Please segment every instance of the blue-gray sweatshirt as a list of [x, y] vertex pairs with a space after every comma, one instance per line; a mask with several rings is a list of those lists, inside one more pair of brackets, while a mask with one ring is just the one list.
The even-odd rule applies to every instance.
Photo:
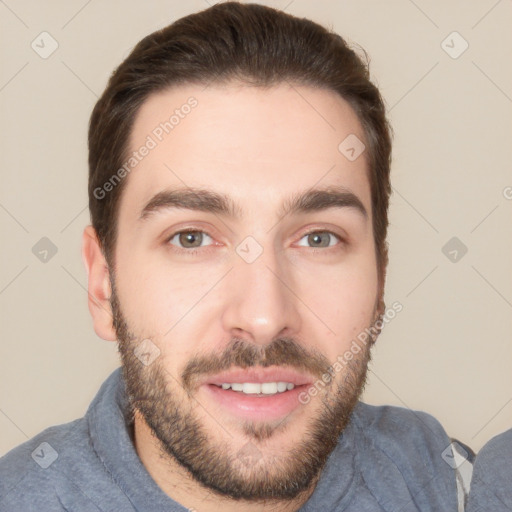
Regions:
[[472, 512], [485, 512], [489, 511], [496, 512], [512, 511], [512, 428], [490, 440], [478, 453], [474, 465], [467, 511]]
[[[0, 512], [45, 512], [49, 511], [112, 512], [187, 512], [186, 504], [179, 504], [163, 492], [145, 469], [134, 448], [126, 418], [127, 402], [122, 374], [118, 367], [103, 384], [84, 417], [63, 425], [50, 427], [0, 458]], [[312, 496], [301, 508], [300, 512], [375, 512], [457, 512], [457, 491], [455, 471], [446, 455], [451, 441], [439, 423], [428, 414], [390, 406], [372, 406], [359, 402], [352, 414], [350, 421], [330, 456]]]

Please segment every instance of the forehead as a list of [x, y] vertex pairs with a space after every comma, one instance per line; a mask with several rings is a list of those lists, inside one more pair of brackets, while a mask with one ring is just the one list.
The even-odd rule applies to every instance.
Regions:
[[153, 94], [144, 102], [136, 116], [130, 138], [130, 155], [134, 155], [121, 201], [121, 214], [135, 215], [153, 195], [164, 190], [188, 187], [206, 188], [229, 195], [239, 204], [242, 212], [279, 206], [279, 198], [318, 186], [341, 185], [355, 193], [370, 212], [370, 194], [365, 151], [355, 160], [347, 158], [343, 141], [364, 141], [364, 133], [354, 110], [336, 92], [286, 83], [266, 88], [231, 83], [226, 85], [182, 85]]

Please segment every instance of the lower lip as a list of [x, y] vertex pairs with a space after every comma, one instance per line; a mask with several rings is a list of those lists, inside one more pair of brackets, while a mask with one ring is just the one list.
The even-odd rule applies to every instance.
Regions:
[[301, 405], [298, 397], [301, 392], [307, 385], [297, 386], [291, 390], [266, 396], [252, 395], [234, 391], [230, 389], [225, 390], [218, 386], [212, 384], [202, 385], [208, 395], [223, 408], [235, 415], [247, 419], [258, 421], [281, 419], [291, 413]]

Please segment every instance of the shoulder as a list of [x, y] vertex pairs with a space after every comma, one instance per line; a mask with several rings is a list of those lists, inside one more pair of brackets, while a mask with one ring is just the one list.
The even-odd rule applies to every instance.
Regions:
[[65, 477], [65, 472], [60, 471], [63, 465], [62, 461], [69, 452], [76, 450], [84, 441], [87, 427], [84, 419], [78, 419], [68, 423], [49, 427], [27, 441], [11, 450], [0, 458], [0, 504], [7, 502], [11, 499], [20, 499], [20, 495], [24, 496], [38, 494], [43, 500], [45, 493], [49, 492], [54, 482]]
[[512, 429], [507, 431], [494, 437], [484, 445], [484, 447], [479, 452], [475, 464], [475, 471], [479, 466], [488, 465], [492, 465], [502, 470], [507, 469], [511, 473], [511, 467], [510, 462], [512, 459]]
[[375, 406], [359, 402], [354, 412], [353, 421], [364, 432], [365, 436], [372, 440], [377, 445], [401, 451], [408, 448], [404, 441], [414, 442], [416, 447], [423, 447], [429, 451], [433, 450], [438, 454], [439, 447], [446, 448], [451, 442], [449, 436], [438, 420], [428, 413], [395, 406]]
[[452, 441], [438, 420], [428, 413], [395, 406], [374, 406], [366, 404], [360, 402], [354, 412], [353, 420], [368, 451], [379, 452], [388, 463], [394, 465], [404, 474], [428, 473], [433, 475], [440, 473], [449, 475], [451, 471], [449, 458], [453, 455], [451, 445]]
[[67, 510], [70, 503], [74, 509], [86, 511], [98, 509], [92, 500], [91, 495], [97, 501], [107, 495], [112, 502], [124, 499], [122, 493], [114, 491], [112, 478], [95, 446], [102, 436], [108, 440], [103, 443], [108, 445], [110, 439], [115, 439], [118, 434], [116, 429], [122, 428], [122, 413], [116, 400], [122, 399], [122, 383], [119, 368], [105, 381], [91, 403], [85, 416], [65, 424], [49, 427], [24, 443], [16, 447], [0, 458], [0, 510], [8, 512], [22, 510], [42, 512], [48, 510]]
[[422, 503], [421, 510], [431, 510], [457, 509], [457, 481], [456, 468], [453, 462], [453, 452], [452, 441], [438, 420], [428, 413], [395, 406], [373, 406], [360, 402], [354, 411], [352, 418], [352, 429], [357, 440], [359, 463], [363, 477], [367, 486], [375, 496], [387, 496], [386, 500], [392, 500], [394, 495], [401, 495], [401, 506], [411, 506], [411, 502]]
[[476, 456], [470, 490], [468, 510], [473, 511], [481, 510], [481, 507], [492, 505], [493, 510], [510, 510], [512, 506], [512, 467], [511, 463], [512, 457], [512, 429], [496, 436], [486, 443]]

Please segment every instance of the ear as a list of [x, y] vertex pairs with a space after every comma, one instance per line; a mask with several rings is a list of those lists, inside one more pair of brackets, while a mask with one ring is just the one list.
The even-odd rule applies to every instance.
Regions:
[[[386, 307], [384, 299], [384, 287], [386, 271], [386, 266], [383, 267], [381, 277], [379, 277], [378, 290], [376, 299], [374, 307], [374, 317], [372, 321], [373, 333], [371, 337], [371, 345], [375, 344], [380, 334], [382, 326], [382, 324], [380, 329], [375, 325], [380, 319], [381, 323], [383, 318], [386, 311]], [[387, 262], [387, 253], [385, 257]]]
[[86, 270], [88, 278], [88, 307], [93, 320], [94, 329], [97, 335], [105, 340], [112, 341], [117, 341], [117, 336], [113, 324], [113, 316], [109, 301], [111, 294], [111, 290], [108, 266], [102, 251], [95, 229], [90, 225], [84, 229], [82, 240], [82, 257]]

